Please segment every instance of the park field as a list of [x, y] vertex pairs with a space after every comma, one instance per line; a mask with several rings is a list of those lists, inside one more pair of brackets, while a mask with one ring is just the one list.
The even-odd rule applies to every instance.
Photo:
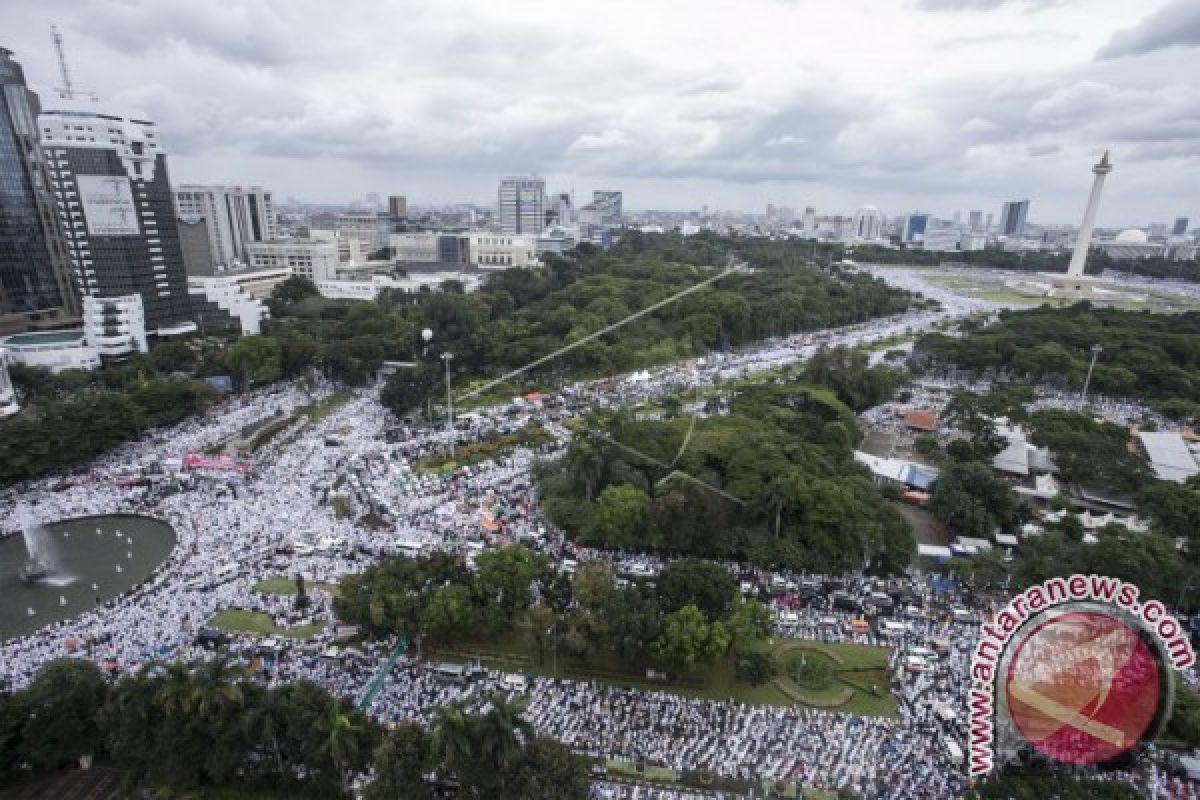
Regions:
[[[683, 696], [736, 701], [758, 705], [811, 707], [859, 715], [894, 717], [898, 715], [896, 700], [890, 693], [887, 666], [890, 649], [866, 645], [819, 642], [799, 639], [774, 639], [758, 647], [772, 652], [781, 667], [777, 677], [756, 687], [737, 680], [732, 662], [726, 657], [690, 675], [664, 680], [648, 680], [643, 667], [623, 663], [611, 653], [601, 653], [583, 662], [561, 655], [546, 654], [540, 662], [532, 655], [530, 645], [518, 635], [510, 635], [494, 641], [459, 643], [452, 647], [442, 647], [428, 654], [429, 659], [462, 662], [479, 662], [493, 669], [549, 677], [560, 677], [670, 693]], [[833, 678], [829, 685], [819, 689], [802, 688], [791, 676], [791, 666], [800, 656], [829, 662]]]

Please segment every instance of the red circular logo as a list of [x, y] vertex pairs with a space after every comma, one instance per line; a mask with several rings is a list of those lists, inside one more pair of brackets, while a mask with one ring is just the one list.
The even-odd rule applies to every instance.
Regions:
[[1019, 733], [1039, 751], [1058, 761], [1076, 764], [1095, 764], [1112, 758], [1136, 746], [1155, 719], [1162, 697], [1158, 658], [1140, 634], [1124, 622], [1103, 612], [1071, 611], [1043, 621], [1018, 640], [1007, 670], [1005, 690], [1009, 713]]

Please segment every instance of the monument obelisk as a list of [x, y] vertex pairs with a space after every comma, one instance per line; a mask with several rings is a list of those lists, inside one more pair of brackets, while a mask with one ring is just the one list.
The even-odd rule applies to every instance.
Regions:
[[1079, 278], [1083, 277], [1097, 212], [1105, 179], [1113, 168], [1109, 160], [1109, 153], [1106, 149], [1102, 159], [1091, 168], [1095, 176], [1082, 222], [1078, 234], [1067, 272], [1068, 277]]

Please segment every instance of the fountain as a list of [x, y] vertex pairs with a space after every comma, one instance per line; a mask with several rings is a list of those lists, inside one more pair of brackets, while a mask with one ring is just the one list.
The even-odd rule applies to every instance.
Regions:
[[21, 521], [22, 532], [26, 550], [27, 558], [18, 573], [23, 581], [32, 582], [40, 580], [48, 576], [52, 571], [53, 567], [48, 532], [26, 512], [18, 516]]

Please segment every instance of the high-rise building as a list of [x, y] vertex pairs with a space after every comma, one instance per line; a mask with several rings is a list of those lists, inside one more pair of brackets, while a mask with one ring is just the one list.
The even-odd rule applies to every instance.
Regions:
[[928, 226], [930, 215], [926, 213], [914, 213], [909, 215], [906, 219], [902, 238], [904, 242], [916, 243], [920, 243], [924, 241], [926, 230]]
[[498, 214], [501, 231], [507, 234], [529, 234], [536, 235], [542, 232], [545, 221], [545, 180], [533, 177], [509, 176], [501, 181], [498, 191]]
[[1182, 236], [1187, 234], [1189, 221], [1188, 217], [1178, 217], [1174, 222], [1171, 232], [1173, 236]]
[[804, 231], [811, 234], [815, 234], [817, 225], [815, 207], [811, 206], [806, 206], [803, 218], [802, 227]]
[[882, 234], [883, 220], [881, 212], [875, 206], [864, 206], [856, 212], [853, 222], [852, 237], [860, 241], [872, 241], [881, 238]]
[[388, 196], [388, 211], [391, 216], [398, 219], [402, 219], [407, 218], [408, 214], [406, 196]]
[[32, 322], [49, 321], [58, 316], [77, 318], [80, 312], [78, 288], [71, 271], [65, 236], [55, 204], [46, 154], [40, 145], [37, 118], [41, 110], [38, 96], [27, 89], [22, 68], [11, 56], [11, 51], [0, 47], [0, 329], [23, 330]]
[[983, 228], [983, 212], [980, 210], [973, 210], [969, 212], [968, 221], [968, 226], [970, 230], [974, 232], [981, 231]]
[[204, 218], [209, 238], [209, 246], [214, 266], [223, 269], [246, 262], [245, 245], [250, 242], [270, 241], [277, 238], [276, 216], [270, 192], [258, 187], [180, 185], [174, 193], [180, 218], [190, 222]]
[[623, 192], [608, 190], [593, 190], [592, 207], [598, 212], [601, 225], [618, 226], [622, 224], [623, 216]]
[[194, 331], [173, 194], [168, 173], [166, 156], [153, 122], [88, 111], [45, 111], [39, 117], [42, 145], [50, 164], [50, 172], [61, 220], [65, 226], [71, 261], [85, 296], [107, 298], [140, 294], [147, 331], [161, 336]]
[[989, 233], [992, 229], [994, 220], [994, 214], [990, 212], [986, 214], [984, 231]]
[[572, 194], [567, 192], [562, 192], [554, 195], [552, 199], [554, 223], [561, 226], [571, 226], [575, 224], [575, 212], [573, 206]]
[[1009, 201], [1003, 204], [1001, 215], [1001, 225], [1000, 234], [1007, 236], [1019, 237], [1024, 234], [1027, 214], [1030, 204], [1030, 200]]

